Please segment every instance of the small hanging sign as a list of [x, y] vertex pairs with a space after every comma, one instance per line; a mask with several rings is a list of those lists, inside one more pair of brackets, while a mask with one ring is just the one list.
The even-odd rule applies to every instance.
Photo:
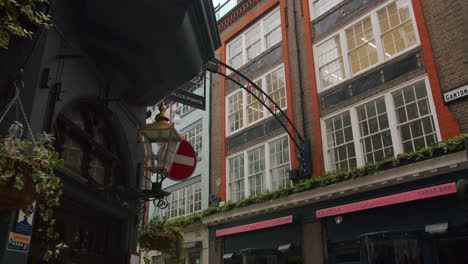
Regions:
[[197, 95], [193, 93], [183, 90], [175, 90], [169, 97], [170, 100], [184, 104], [198, 109], [205, 110], [206, 106], [205, 105], [205, 97]]
[[22, 252], [27, 253], [29, 248], [32, 232], [33, 219], [35, 211], [35, 202], [27, 208], [18, 210], [18, 214], [13, 231], [9, 233], [9, 238], [7, 246], [7, 250]]
[[31, 238], [30, 236], [17, 233], [13, 232], [10, 232], [9, 237], [7, 248], [8, 250], [15, 251], [24, 252], [28, 252]]

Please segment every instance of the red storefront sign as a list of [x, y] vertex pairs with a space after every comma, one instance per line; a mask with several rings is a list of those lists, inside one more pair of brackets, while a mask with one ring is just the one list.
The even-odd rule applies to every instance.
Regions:
[[230, 228], [222, 229], [216, 231], [216, 237], [225, 236], [227, 235], [240, 233], [252, 231], [262, 229], [278, 226], [293, 223], [293, 216], [292, 215], [288, 216], [259, 222]]
[[390, 205], [402, 203], [434, 197], [444, 195], [453, 194], [457, 192], [456, 183], [449, 183], [430, 187], [396, 194], [367, 200], [338, 206], [322, 209], [316, 211], [316, 218], [322, 218], [331, 216], [340, 215], [352, 212], [365, 210], [373, 208], [381, 207]]

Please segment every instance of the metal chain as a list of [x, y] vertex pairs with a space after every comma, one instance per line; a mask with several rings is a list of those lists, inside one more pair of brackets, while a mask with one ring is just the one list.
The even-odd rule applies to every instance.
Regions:
[[33, 145], [37, 145], [32, 129], [30, 125], [27, 117], [24, 110], [22, 102], [19, 96], [18, 99], [17, 99], [24, 119], [26, 123], [29, 134], [33, 143]]
[[[24, 108], [19, 95], [20, 95], [20, 88], [24, 88], [24, 83], [25, 82], [16, 80], [14, 83], [15, 90], [15, 94], [13, 98], [8, 104], [2, 112], [0, 116], [0, 125], [4, 119], [9, 111], [10, 111], [11, 107], [16, 103], [18, 104], [24, 119], [26, 123], [29, 134], [34, 145], [36, 145], [37, 144], [31, 127], [28, 119], [24, 110]], [[20, 87], [18, 87], [18, 82], [19, 84]]]
[[1, 116], [0, 117], [0, 124], [1, 124], [6, 115], [9, 111], [11, 108], [16, 102], [19, 97], [20, 90], [17, 87], [15, 83], [16, 90], [15, 91], [15, 96], [13, 98], [8, 104], [2, 112]]

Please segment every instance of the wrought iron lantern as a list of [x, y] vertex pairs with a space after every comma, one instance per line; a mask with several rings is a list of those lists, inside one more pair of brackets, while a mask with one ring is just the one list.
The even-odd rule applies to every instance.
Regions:
[[165, 115], [166, 107], [163, 102], [159, 107], [160, 112], [155, 118], [155, 122], [141, 127], [139, 131], [145, 143], [145, 174], [147, 180], [151, 181], [151, 189], [142, 191], [140, 199], [143, 200], [151, 200], [154, 204], [160, 208], [166, 208], [168, 204], [166, 198], [170, 193], [166, 192], [162, 190], [162, 183], [169, 173], [172, 166], [175, 155], [182, 138], [181, 136], [175, 128], [173, 123], [169, 123], [169, 118]]

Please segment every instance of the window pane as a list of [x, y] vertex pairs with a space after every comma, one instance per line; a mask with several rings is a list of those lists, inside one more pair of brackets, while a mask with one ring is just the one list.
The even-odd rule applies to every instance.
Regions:
[[437, 253], [438, 260], [440, 264], [463, 263], [468, 263], [468, 254], [466, 254], [466, 249], [468, 246], [468, 237], [460, 237], [456, 238], [452, 238], [440, 239], [436, 240], [436, 244], [438, 255]]
[[239, 129], [243, 126], [243, 114], [242, 91], [239, 91], [234, 94], [229, 96], [228, 99], [228, 118], [229, 132], [233, 132]]
[[349, 112], [345, 112], [329, 119], [325, 121], [326, 126], [331, 129], [331, 134], [336, 140], [335, 145], [328, 144], [328, 154], [331, 164], [330, 164], [332, 169], [340, 169], [347, 170], [355, 166], [356, 162], [355, 159], [355, 155], [353, 139], [352, 133], [349, 132], [352, 131]]
[[262, 146], [250, 151], [247, 153], [249, 162], [248, 167], [248, 174], [250, 186], [250, 195], [258, 195], [266, 190], [265, 179], [265, 148], [266, 147]]
[[[270, 73], [265, 76], [266, 82], [266, 86], [265, 88], [267, 93], [270, 97], [279, 107], [284, 108], [286, 107], [285, 85], [284, 74], [284, 69], [285, 68], [281, 67], [276, 70]], [[270, 109], [275, 109], [274, 105], [270, 105]]]
[[371, 25], [370, 18], [368, 17], [357, 23], [350, 28], [346, 30], [346, 33], [349, 51], [348, 54], [351, 66], [351, 69], [353, 74], [365, 69], [377, 63], [377, 52]]
[[362, 128], [360, 132], [363, 155], [366, 162], [378, 162], [389, 156], [393, 156], [393, 151], [391, 135], [389, 129], [385, 103], [384, 98], [380, 98], [357, 107], [357, 112], [368, 113], [365, 115], [363, 114], [358, 116], [359, 122], [369, 128], [369, 130]]
[[290, 184], [289, 177], [289, 171], [290, 167], [289, 162], [289, 144], [288, 137], [284, 137], [269, 143], [270, 153], [270, 164], [271, 168], [270, 168], [272, 179], [272, 189], [275, 190], [281, 187], [286, 186]]
[[335, 6], [343, 0], [320, 0], [318, 1], [313, 1], [314, 5], [315, 15], [315, 17], [317, 17], [329, 10]]
[[[264, 117], [264, 113], [263, 106], [260, 102], [260, 101], [250, 94], [247, 94], [247, 105], [246, 103], [247, 118], [248, 124], [250, 124]], [[262, 95], [261, 92], [255, 89], [252, 89], [252, 91], [256, 96], [261, 98]], [[262, 81], [261, 79], [255, 82], [257, 86], [262, 87]]]
[[416, 240], [408, 239], [399, 239], [397, 240], [368, 240], [364, 242], [364, 247], [366, 254], [367, 259], [366, 263], [372, 264], [391, 263], [406, 263], [423, 264], [422, 247], [420, 241]]
[[277, 43], [281, 41], [282, 38], [281, 33], [281, 21], [280, 14], [279, 10], [274, 13], [265, 19], [263, 23], [264, 29], [265, 39], [266, 49], [268, 49]]
[[378, 10], [379, 23], [382, 34], [381, 36], [386, 59], [393, 56], [393, 55], [402, 51], [416, 44], [414, 28], [413, 23], [409, 14], [409, 9], [407, 5], [402, 6], [397, 11], [397, 4], [394, 2], [379, 11]]
[[228, 45], [229, 47], [229, 65], [236, 69], [240, 67], [243, 63], [242, 56], [242, 38], [238, 38], [238, 39], [232, 42]]
[[236, 201], [237, 201], [244, 198], [244, 158], [243, 154], [242, 154], [229, 159], [229, 175], [231, 200]]
[[258, 24], [248, 31], [245, 36], [246, 47], [247, 57], [247, 61], [251, 60], [261, 53], [261, 39], [260, 28], [260, 24]]
[[328, 87], [338, 83], [344, 79], [344, 71], [342, 54], [340, 45], [340, 41], [339, 36], [335, 36], [335, 37], [318, 46], [317, 46], [319, 70], [321, 83], [323, 88], [327, 88]]
[[183, 134], [183, 138], [189, 142], [193, 147], [196, 153], [196, 155], [199, 159], [201, 157], [202, 145], [202, 124], [201, 124], [196, 127], [187, 132], [188, 133]]
[[[427, 147], [437, 141], [437, 137], [430, 108], [429, 107], [429, 97], [428, 99], [424, 80], [404, 88], [400, 91], [393, 93], [394, 102], [399, 101], [403, 93], [404, 101], [401, 107], [396, 110], [398, 122], [398, 127], [402, 141], [403, 152], [411, 152], [419, 148]], [[408, 118], [407, 120], [402, 117], [406, 111]]]

